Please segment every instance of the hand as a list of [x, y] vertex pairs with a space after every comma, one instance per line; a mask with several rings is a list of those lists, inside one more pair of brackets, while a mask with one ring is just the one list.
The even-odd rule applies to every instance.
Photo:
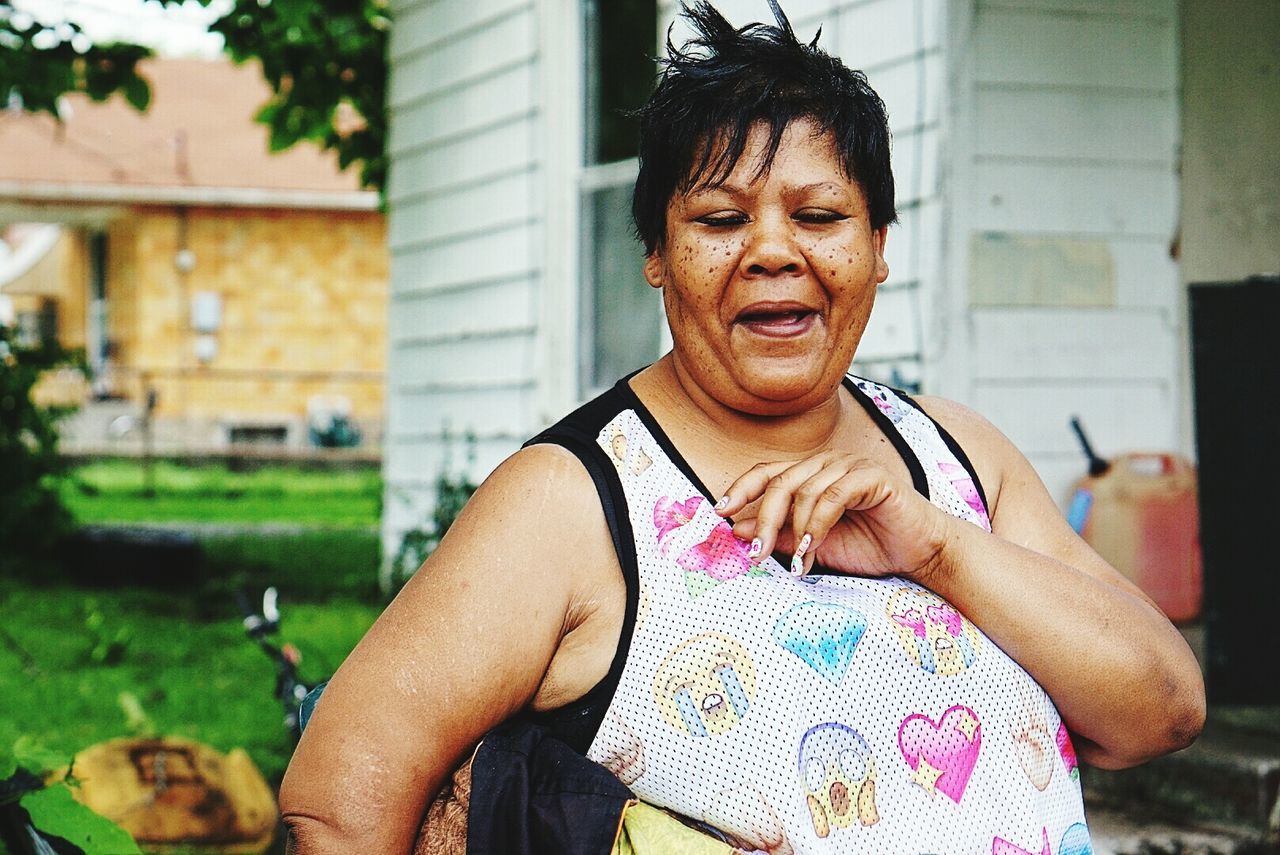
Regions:
[[863, 576], [897, 575], [921, 581], [939, 562], [953, 520], [913, 489], [871, 461], [840, 452], [826, 452], [800, 461], [758, 464], [736, 480], [716, 507], [718, 513], [726, 517], [738, 514], [734, 527], [735, 536], [751, 541], [755, 555], [766, 555], [780, 548], [793, 551], [791, 573], [803, 576], [816, 561], [831, 569]]

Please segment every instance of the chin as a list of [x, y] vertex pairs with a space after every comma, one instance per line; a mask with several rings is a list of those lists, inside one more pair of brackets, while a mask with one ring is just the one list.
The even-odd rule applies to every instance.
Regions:
[[825, 400], [838, 389], [843, 372], [833, 375], [822, 366], [785, 361], [769, 360], [767, 365], [753, 365], [751, 360], [742, 366], [740, 388], [750, 397], [750, 404], [739, 409], [758, 415], [782, 415], [809, 408]]

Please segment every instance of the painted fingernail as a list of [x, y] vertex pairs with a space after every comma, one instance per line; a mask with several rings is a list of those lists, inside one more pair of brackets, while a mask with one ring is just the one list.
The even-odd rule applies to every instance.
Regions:
[[804, 557], [808, 549], [812, 543], [812, 536], [806, 532], [802, 538], [796, 548], [790, 566], [790, 570], [793, 575], [799, 576], [804, 574]]
[[763, 548], [762, 541], [758, 537], [752, 539], [747, 554], [749, 558], [756, 558], [760, 556]]
[[729, 501], [729, 497], [727, 495], [722, 497], [714, 504], [714, 509], [718, 511], [722, 510], [728, 505]]

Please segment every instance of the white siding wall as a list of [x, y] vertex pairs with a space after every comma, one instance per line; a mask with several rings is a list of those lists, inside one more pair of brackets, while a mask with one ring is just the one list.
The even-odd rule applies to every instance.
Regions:
[[968, 403], [996, 423], [1031, 459], [1059, 503], [1084, 466], [1067, 419], [1079, 414], [1100, 453], [1178, 448], [1183, 385], [1179, 368], [1184, 337], [1177, 269], [1168, 252], [1177, 228], [1178, 24], [1176, 0], [969, 0], [952, 7], [950, 73], [954, 82], [949, 129], [951, 173], [947, 267], [951, 285], [939, 299], [933, 334], [941, 344], [930, 363], [931, 390]]
[[538, 235], [542, 223], [539, 146], [538, 23], [534, 0], [404, 0], [394, 6], [390, 88], [392, 170], [389, 184], [391, 273], [384, 546], [393, 555], [403, 531], [425, 522], [434, 494], [434, 481], [450, 461], [453, 474], [468, 463], [461, 435], [469, 431], [477, 437], [472, 475], [483, 476], [535, 428], [538, 288], [543, 261]]
[[[854, 369], [967, 402], [991, 419], [1027, 452], [1058, 499], [1083, 465], [1066, 420], [1079, 413], [1103, 453], [1133, 448], [1176, 448], [1183, 391], [1178, 365], [1184, 338], [1176, 269], [1167, 252], [1176, 227], [1177, 0], [790, 0], [784, 5], [803, 39], [823, 26], [822, 45], [866, 73], [889, 107], [901, 223], [891, 230], [887, 250], [890, 268]], [[576, 276], [576, 187], [580, 131], [576, 0], [400, 0], [392, 40], [391, 298], [385, 543], [393, 552], [402, 531], [423, 521], [445, 460], [465, 464], [463, 445], [442, 442], [443, 430], [479, 437], [472, 473], [481, 477], [522, 440], [572, 403]], [[764, 0], [719, 0], [718, 7], [738, 25], [768, 16]], [[674, 17], [674, 0], [659, 0], [661, 34]]]

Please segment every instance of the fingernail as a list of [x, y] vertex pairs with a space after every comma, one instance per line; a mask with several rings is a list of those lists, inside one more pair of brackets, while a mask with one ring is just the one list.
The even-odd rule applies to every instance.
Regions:
[[747, 554], [749, 558], [754, 558], [759, 557], [762, 552], [763, 545], [759, 537], [752, 539]]
[[714, 509], [718, 511], [723, 509], [728, 506], [729, 501], [729, 497], [727, 495], [722, 497], [714, 504]]
[[792, 574], [798, 576], [804, 574], [804, 557], [812, 542], [812, 536], [806, 532], [802, 538], [796, 548], [790, 566], [790, 570]]

